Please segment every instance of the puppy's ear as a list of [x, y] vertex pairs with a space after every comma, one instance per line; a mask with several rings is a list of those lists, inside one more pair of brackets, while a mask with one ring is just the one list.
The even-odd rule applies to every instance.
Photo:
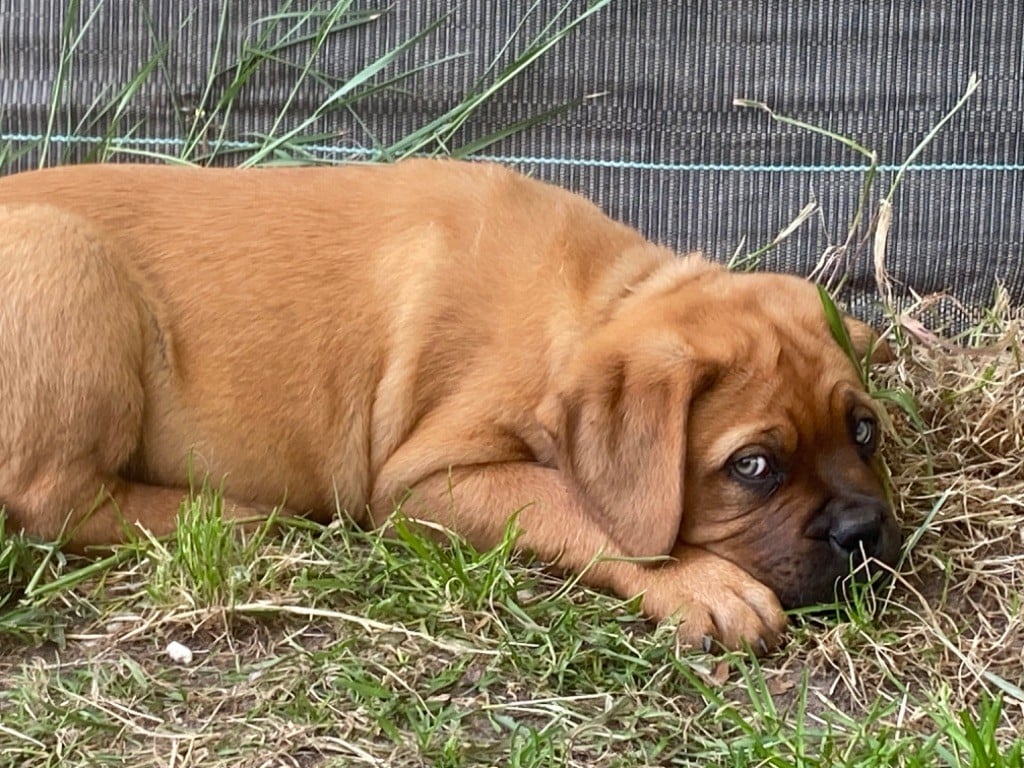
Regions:
[[688, 414], [694, 383], [693, 363], [679, 350], [653, 347], [588, 355], [575, 364], [575, 375], [567, 388], [549, 395], [537, 410], [537, 419], [555, 444], [559, 468], [579, 495], [589, 514], [629, 556], [652, 557], [668, 554], [676, 541], [681, 523], [683, 496], [682, 482]]
[[890, 345], [884, 340], [880, 339], [877, 333], [868, 325], [854, 318], [844, 315], [843, 321], [858, 359], [863, 360], [870, 354], [869, 362], [874, 364], [894, 361], [895, 357]]

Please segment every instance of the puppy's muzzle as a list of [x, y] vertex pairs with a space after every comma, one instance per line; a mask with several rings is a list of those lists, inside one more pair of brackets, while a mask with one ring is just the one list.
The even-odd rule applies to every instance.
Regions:
[[879, 497], [856, 493], [848, 493], [835, 496], [822, 507], [805, 534], [809, 539], [816, 540], [818, 555], [810, 561], [813, 565], [806, 573], [802, 588], [786, 590], [780, 599], [789, 608], [818, 602], [825, 603], [833, 601], [852, 572], [855, 581], [866, 581], [884, 574], [884, 568], [879, 568], [878, 563], [892, 568], [898, 561], [901, 539], [895, 519], [887, 503]]

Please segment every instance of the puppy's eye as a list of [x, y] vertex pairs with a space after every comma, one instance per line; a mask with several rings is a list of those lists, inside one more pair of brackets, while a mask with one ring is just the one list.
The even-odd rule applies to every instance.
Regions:
[[868, 447], [872, 445], [875, 439], [876, 425], [874, 419], [868, 418], [861, 418], [856, 423], [854, 427], [853, 439], [859, 446]]
[[762, 480], [770, 476], [771, 472], [771, 466], [767, 457], [762, 454], [751, 454], [734, 458], [730, 465], [734, 474], [743, 480], [752, 481]]

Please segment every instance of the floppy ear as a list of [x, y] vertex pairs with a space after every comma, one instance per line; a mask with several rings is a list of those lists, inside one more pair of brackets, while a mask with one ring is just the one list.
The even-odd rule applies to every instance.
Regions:
[[884, 340], [880, 339], [877, 333], [868, 325], [854, 318], [843, 315], [843, 321], [855, 352], [859, 359], [863, 360], [870, 354], [869, 362], [874, 364], [894, 361], [895, 357], [890, 345]]
[[651, 557], [669, 554], [676, 541], [681, 523], [683, 496], [682, 482], [688, 414], [694, 382], [694, 364], [678, 349], [650, 348], [590, 355], [575, 366], [577, 375], [567, 388], [549, 395], [537, 410], [537, 418], [555, 444], [559, 468], [576, 490], [590, 515], [630, 557]]

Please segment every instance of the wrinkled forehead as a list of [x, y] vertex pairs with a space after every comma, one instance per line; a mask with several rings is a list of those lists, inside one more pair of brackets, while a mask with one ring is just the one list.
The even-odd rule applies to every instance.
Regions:
[[794, 346], [822, 337], [832, 340], [818, 287], [805, 279], [790, 275], [768, 274], [729, 274], [736, 289], [745, 296], [751, 309], [750, 318], [764, 317], [781, 336], [787, 338]]
[[771, 436], [773, 442], [787, 443], [834, 431], [835, 421], [858, 409], [872, 411], [874, 407], [863, 389], [856, 367], [832, 337], [820, 305], [801, 304], [784, 313], [775, 304], [770, 311], [736, 311], [731, 318], [720, 318], [725, 325], [722, 333], [708, 333], [700, 344], [705, 348], [697, 354], [707, 359], [716, 370], [712, 385], [694, 401], [695, 416], [705, 428], [724, 435], [740, 429], [750, 433], [761, 431]]
[[743, 334], [743, 328], [734, 328], [728, 349], [711, 350], [706, 358], [716, 367], [714, 394], [721, 399], [745, 400], [752, 407], [764, 407], [772, 403], [799, 409], [804, 405], [820, 409], [830, 402], [839, 405], [860, 394], [863, 389], [856, 366], [832, 338], [824, 334], [803, 335], [761, 324], [754, 335]]
[[765, 382], [746, 382], [738, 396], [727, 397], [729, 387], [715, 388], [702, 401], [694, 404], [693, 425], [703, 436], [702, 452], [711, 464], [722, 464], [740, 448], [753, 444], [771, 447], [779, 453], [790, 454], [812, 445], [825, 449], [835, 440], [845, 442], [846, 426], [851, 418], [876, 413], [876, 407], [857, 382], [842, 378], [834, 381], [804, 382], [799, 387], [778, 379]]
[[766, 372], [778, 368], [796, 368], [804, 371], [816, 368], [848, 369], [852, 376], [857, 371], [832, 336], [818, 290], [813, 284], [796, 277], [772, 274], [741, 274], [722, 272], [705, 281], [695, 292], [683, 294], [680, 310], [684, 313], [683, 326], [692, 332], [690, 340], [708, 360], [717, 358], [722, 367], [742, 367], [750, 362]]
[[800, 277], [775, 274], [729, 272], [722, 270], [695, 282], [684, 283], [659, 298], [677, 319], [684, 342], [715, 383], [701, 400], [713, 399], [716, 410], [762, 412], [782, 409], [795, 418], [807, 413], [831, 412], [841, 404], [830, 402], [836, 387], [855, 394], [861, 390], [858, 369], [832, 336], [817, 287]]
[[730, 327], [748, 326], [753, 335], [763, 335], [773, 329], [783, 334], [828, 337], [828, 325], [818, 288], [813, 283], [796, 276], [771, 273], [743, 273], [719, 270], [703, 274], [699, 279], [677, 282], [657, 299], [674, 305], [688, 316], [688, 321], [703, 325], [710, 332], [727, 333]]
[[[788, 302], [751, 298], [749, 310], [739, 310], [725, 322], [728, 326], [726, 342], [719, 351], [722, 377], [738, 388], [778, 401], [813, 401], [822, 406], [830, 399], [837, 385], [843, 383], [843, 391], [861, 389], [858, 368], [833, 337], [815, 289], [811, 293], [794, 291]], [[711, 333], [708, 340], [713, 344], [715, 334]], [[713, 357], [716, 351], [707, 350]]]

